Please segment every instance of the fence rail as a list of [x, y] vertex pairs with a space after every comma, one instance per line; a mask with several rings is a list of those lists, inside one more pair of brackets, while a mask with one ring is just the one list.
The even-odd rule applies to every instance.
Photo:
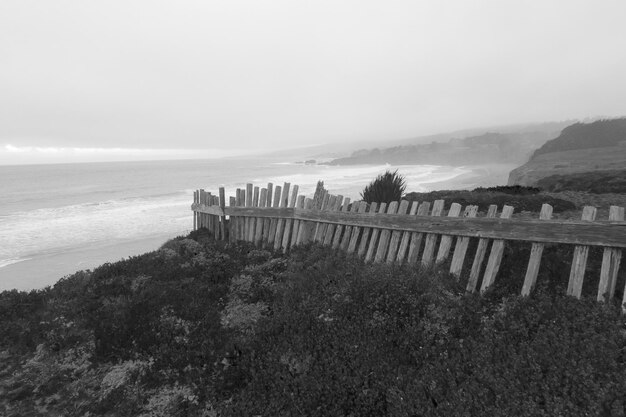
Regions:
[[[511, 218], [514, 208], [505, 204], [499, 214], [497, 205], [490, 206], [485, 217], [477, 217], [479, 207], [470, 205], [464, 208], [453, 202], [444, 217], [444, 201], [420, 202], [399, 201], [367, 204], [361, 201], [352, 202], [340, 195], [331, 195], [319, 185], [312, 199], [298, 194], [299, 186], [286, 183], [281, 187], [270, 183], [262, 189], [247, 183], [246, 189], [237, 189], [235, 195], [229, 198], [227, 207], [224, 187], [220, 188], [217, 196], [200, 189], [194, 193], [194, 229], [205, 227], [213, 233], [216, 239], [233, 241], [242, 240], [252, 242], [256, 245], [285, 251], [294, 246], [314, 241], [362, 257], [368, 262], [407, 263], [413, 265], [420, 263], [425, 266], [442, 263], [451, 257], [450, 272], [459, 278], [466, 260], [470, 239], [479, 239], [469, 275], [467, 290], [473, 292], [480, 281], [480, 291], [484, 292], [494, 282], [502, 259], [505, 241], [520, 241], [533, 242], [522, 291], [523, 295], [529, 295], [535, 284], [545, 243], [575, 245], [567, 293], [580, 298], [590, 246], [599, 246], [604, 248], [597, 298], [600, 302], [613, 297], [623, 250], [626, 246], [626, 225], [623, 207], [611, 206], [608, 220], [596, 220], [596, 207], [585, 206], [580, 221], [564, 221], [552, 220], [552, 206], [544, 204], [538, 219], [523, 219]], [[483, 266], [489, 248], [487, 264]]]

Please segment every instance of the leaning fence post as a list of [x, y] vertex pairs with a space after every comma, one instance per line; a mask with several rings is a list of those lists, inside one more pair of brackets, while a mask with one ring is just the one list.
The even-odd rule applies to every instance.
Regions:
[[[567, 295], [572, 295], [579, 299], [581, 295], [588, 254], [589, 250], [589, 246], [579, 245], [575, 247], [574, 252], [568, 285]], [[586, 206], [583, 208], [582, 219], [584, 221], [594, 221], [598, 210], [592, 206]]]
[[[442, 235], [440, 243], [439, 248], [435, 261], [438, 264], [444, 262], [448, 258], [453, 239], [453, 236], [449, 235]], [[448, 213], [448, 217], [458, 217], [460, 213], [462, 206], [457, 203], [452, 203]]]
[[[533, 243], [532, 245], [530, 257], [525, 276], [524, 283], [522, 288], [521, 295], [526, 296], [530, 294], [535, 285], [541, 261], [543, 251], [545, 244], [543, 243]], [[543, 204], [542, 207], [539, 218], [541, 220], [550, 220], [553, 212], [553, 207], [548, 204]]]
[[[450, 273], [456, 277], [460, 278], [464, 261], [467, 251], [470, 239], [469, 237], [465, 236], [459, 236], [457, 239], [450, 267]], [[475, 218], [479, 207], [475, 205], [468, 205], [465, 210], [463, 216], [469, 218]]]
[[[505, 241], [500, 239], [493, 241], [490, 255], [483, 278], [481, 286], [481, 293], [484, 293], [488, 287], [492, 285], [498, 272], [504, 251]], [[503, 219], [508, 219], [512, 216], [514, 209], [512, 206], [504, 205], [500, 218]]]
[[[480, 238], [478, 244], [471, 269], [470, 276], [467, 284], [466, 291], [470, 292], [474, 292], [476, 288], [482, 267], [488, 244], [489, 244], [489, 239], [485, 238]], [[495, 218], [497, 213], [497, 205], [490, 205], [487, 213], [486, 218]]]
[[[424, 246], [424, 251], [422, 257], [422, 265], [427, 267], [431, 265], [438, 237], [437, 233], [427, 233]], [[444, 208], [444, 200], [436, 200], [433, 205], [431, 216], [441, 216]]]
[[[604, 248], [602, 263], [597, 299], [599, 301], [607, 301], [613, 298], [617, 279], [617, 276], [621, 260], [622, 252], [621, 248]], [[609, 221], [624, 221], [625, 215], [624, 207], [611, 206], [609, 210]]]

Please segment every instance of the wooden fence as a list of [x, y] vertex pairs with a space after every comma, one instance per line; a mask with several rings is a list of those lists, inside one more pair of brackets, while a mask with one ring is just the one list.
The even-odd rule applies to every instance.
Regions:
[[528, 296], [535, 284], [545, 243], [554, 243], [575, 245], [571, 268], [567, 294], [580, 298], [590, 245], [604, 247], [597, 298], [600, 302], [613, 297], [623, 248], [626, 248], [626, 225], [623, 207], [611, 206], [608, 220], [596, 220], [596, 207], [584, 206], [581, 221], [552, 221], [552, 206], [544, 204], [538, 219], [512, 219], [514, 208], [505, 204], [499, 213], [497, 205], [490, 205], [485, 217], [477, 217], [479, 207], [470, 205], [464, 208], [454, 202], [444, 214], [444, 201], [422, 202], [395, 201], [388, 204], [357, 201], [350, 204], [350, 199], [339, 195], [331, 195], [319, 185], [312, 199], [298, 194], [298, 187], [286, 183], [281, 187], [269, 183], [264, 189], [247, 184], [246, 189], [237, 189], [235, 196], [230, 197], [226, 206], [225, 188], [219, 188], [219, 196], [198, 189], [194, 194], [194, 229], [206, 228], [213, 233], [216, 239], [253, 242], [257, 246], [286, 251], [294, 246], [314, 241], [363, 258], [368, 262], [407, 263], [413, 265], [420, 263], [425, 266], [443, 263], [451, 256], [450, 272], [459, 278], [467, 255], [470, 238], [478, 239], [467, 284], [467, 291], [476, 291], [478, 282], [482, 293], [494, 282], [502, 259], [505, 241], [525, 241], [533, 243], [521, 293]]

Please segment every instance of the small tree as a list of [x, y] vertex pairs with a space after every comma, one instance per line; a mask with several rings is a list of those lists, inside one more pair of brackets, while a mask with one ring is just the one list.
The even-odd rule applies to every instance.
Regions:
[[393, 201], [399, 201], [402, 197], [406, 188], [406, 178], [396, 171], [392, 172], [388, 170], [383, 174], [378, 175], [376, 179], [366, 186], [361, 194], [361, 198], [368, 203], [376, 202], [380, 203], [384, 202], [389, 203]]

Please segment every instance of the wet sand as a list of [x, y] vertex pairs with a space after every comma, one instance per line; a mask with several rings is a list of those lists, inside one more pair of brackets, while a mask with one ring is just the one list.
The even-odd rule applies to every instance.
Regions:
[[37, 259], [27, 260], [0, 268], [0, 291], [11, 289], [26, 290], [41, 288], [52, 285], [61, 278], [81, 270], [93, 269], [106, 262], [115, 262], [125, 258], [138, 255], [158, 249], [162, 244], [174, 237], [162, 236], [158, 236], [139, 240], [117, 241], [84, 248], [77, 248], [60, 253], [53, 253], [37, 257]]

